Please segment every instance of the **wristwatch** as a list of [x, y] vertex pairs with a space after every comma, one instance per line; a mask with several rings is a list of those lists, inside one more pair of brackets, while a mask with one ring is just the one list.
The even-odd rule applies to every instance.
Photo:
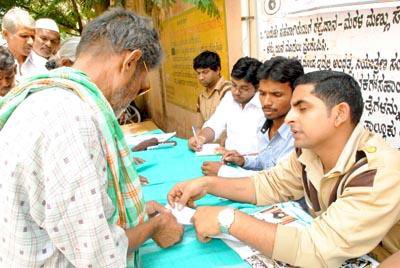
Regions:
[[231, 226], [234, 221], [235, 212], [233, 208], [229, 207], [228, 207], [219, 212], [218, 217], [217, 217], [221, 233], [229, 234], [229, 230]]

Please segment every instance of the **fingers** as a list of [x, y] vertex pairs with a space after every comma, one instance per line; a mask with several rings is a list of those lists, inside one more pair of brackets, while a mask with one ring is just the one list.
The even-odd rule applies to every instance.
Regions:
[[209, 162], [204, 162], [201, 167], [202, 173], [205, 175], [207, 175], [209, 170]]
[[187, 202], [188, 203], [192, 196], [192, 193], [190, 191], [187, 191], [183, 192], [182, 196], [176, 201], [178, 204], [178, 210], [180, 210], [184, 207], [182, 206], [186, 206]]
[[211, 239], [211, 237], [208, 237], [207, 234], [204, 233], [202, 234], [197, 233], [196, 235], [198, 240], [203, 243], [206, 243], [210, 241]]
[[187, 206], [191, 208], [195, 208], [196, 206], [196, 205], [193, 199], [191, 198], [190, 198], [187, 203]]
[[139, 175], [139, 178], [141, 185], [146, 185], [150, 182], [149, 181], [146, 177]]
[[146, 203], [146, 211], [148, 215], [152, 215], [160, 213], [170, 213], [170, 211], [162, 205], [155, 201], [150, 201]]
[[201, 150], [201, 146], [194, 137], [190, 137], [192, 138], [189, 138], [188, 143], [190, 149], [194, 151], [198, 151]]
[[165, 248], [173, 245], [181, 241], [184, 231], [183, 225], [179, 224], [176, 219], [172, 214], [167, 214], [163, 213], [158, 219], [160, 222], [159, 226], [156, 229], [152, 237], [153, 239], [160, 247]]
[[144, 163], [146, 161], [144, 159], [137, 157], [133, 157], [133, 160], [135, 164], [139, 165]]
[[173, 187], [168, 194], [167, 197], [168, 202], [171, 207], [175, 208], [175, 201], [176, 203], [178, 199], [179, 200], [182, 195], [182, 192], [179, 186], [180, 185], [177, 185]]

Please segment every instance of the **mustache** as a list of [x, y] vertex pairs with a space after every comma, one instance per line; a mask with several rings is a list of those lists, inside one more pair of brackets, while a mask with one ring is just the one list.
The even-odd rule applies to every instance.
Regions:
[[265, 110], [270, 110], [274, 111], [277, 109], [275, 109], [271, 106], [262, 106], [262, 109]]

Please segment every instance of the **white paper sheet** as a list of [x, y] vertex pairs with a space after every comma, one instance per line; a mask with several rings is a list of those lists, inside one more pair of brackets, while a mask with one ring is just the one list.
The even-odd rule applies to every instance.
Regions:
[[203, 144], [202, 149], [201, 151], [195, 153], [197, 157], [198, 156], [207, 156], [216, 155], [220, 154], [220, 152], [216, 152], [216, 149], [220, 147], [220, 145], [219, 144], [209, 143], [207, 144]]
[[185, 225], [193, 225], [192, 221], [191, 220], [196, 210], [185, 206], [182, 210], [178, 210], [177, 207], [177, 205], [175, 205], [175, 208], [172, 208], [168, 203], [165, 207], [170, 210], [180, 224]]
[[125, 136], [125, 139], [128, 145], [133, 147], [144, 141], [152, 138], [156, 138], [158, 141], [159, 142], [164, 142], [168, 140], [176, 135], [176, 132], [172, 132], [170, 133], [150, 134], [144, 134], [136, 136]]

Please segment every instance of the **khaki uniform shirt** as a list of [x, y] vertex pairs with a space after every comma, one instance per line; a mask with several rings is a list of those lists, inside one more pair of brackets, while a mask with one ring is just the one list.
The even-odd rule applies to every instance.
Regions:
[[231, 90], [232, 85], [231, 82], [226, 80], [222, 77], [221, 77], [217, 83], [214, 89], [210, 92], [208, 92], [205, 90], [199, 95], [198, 100], [198, 108], [197, 106], [198, 111], [201, 115], [203, 122], [207, 121], [215, 111], [220, 101], [223, 97], [227, 91]]
[[262, 205], [298, 199], [304, 196], [311, 211], [316, 217], [311, 225], [303, 229], [282, 225], [278, 225], [272, 257], [296, 266], [309, 267], [338, 267], [347, 259], [361, 256], [371, 251], [378, 245], [390, 254], [400, 250], [400, 153], [377, 135], [364, 130], [361, 125], [358, 125], [347, 142], [334, 168], [325, 174], [319, 158], [310, 150], [304, 149], [300, 153], [293, 152], [287, 161], [282, 161], [274, 168], [267, 171], [263, 171], [252, 177], [256, 192], [257, 205]]

